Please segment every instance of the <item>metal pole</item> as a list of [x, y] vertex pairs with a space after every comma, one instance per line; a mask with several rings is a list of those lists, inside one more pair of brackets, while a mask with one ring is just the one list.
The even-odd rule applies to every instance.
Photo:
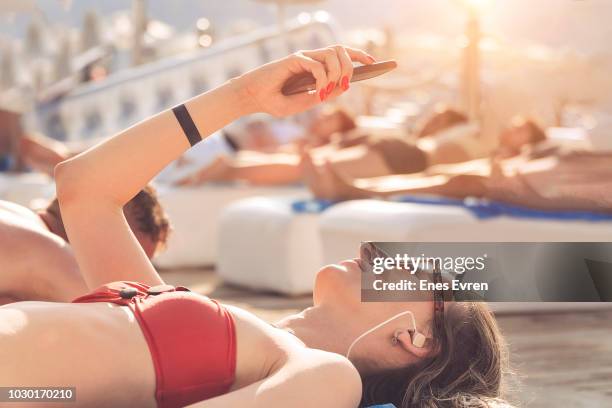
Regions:
[[480, 58], [479, 45], [481, 36], [478, 18], [474, 10], [470, 10], [469, 18], [466, 25], [466, 35], [468, 40], [464, 55], [463, 94], [464, 106], [468, 115], [471, 120], [475, 120], [479, 118], [480, 114], [480, 101], [481, 97], [480, 90]]
[[146, 0], [133, 0], [132, 5], [132, 24], [133, 32], [132, 55], [132, 65], [138, 65], [144, 62], [143, 50], [144, 46], [143, 42], [146, 29], [146, 23], [147, 19], [146, 14]]

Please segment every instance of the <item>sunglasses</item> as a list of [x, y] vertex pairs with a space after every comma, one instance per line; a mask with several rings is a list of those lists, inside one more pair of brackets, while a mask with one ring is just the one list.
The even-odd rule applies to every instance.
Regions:
[[[440, 265], [434, 264], [433, 270], [429, 271], [422, 269], [415, 268], [414, 264], [408, 260], [408, 265], [410, 272], [421, 279], [425, 279], [433, 281], [434, 285], [433, 295], [434, 311], [434, 318], [433, 322], [434, 330], [434, 335], [438, 338], [444, 335], [444, 314], [445, 300], [451, 300], [452, 296], [445, 297], [445, 291], [442, 289], [443, 285], [443, 277], [440, 269]], [[372, 270], [374, 263], [374, 259], [379, 258], [393, 258], [375, 244], [375, 243], [367, 241], [362, 243], [360, 247], [360, 257], [358, 262], [363, 271]], [[431, 273], [431, 279], [427, 276]]]

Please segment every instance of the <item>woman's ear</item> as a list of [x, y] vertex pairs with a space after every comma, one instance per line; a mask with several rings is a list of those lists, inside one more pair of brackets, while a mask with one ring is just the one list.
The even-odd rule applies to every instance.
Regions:
[[416, 331], [411, 334], [408, 330], [396, 332], [395, 337], [397, 340], [397, 344], [398, 344], [407, 351], [416, 356], [420, 358], [424, 358], [432, 352], [431, 346], [431, 342], [427, 342], [425, 337], [421, 332]]

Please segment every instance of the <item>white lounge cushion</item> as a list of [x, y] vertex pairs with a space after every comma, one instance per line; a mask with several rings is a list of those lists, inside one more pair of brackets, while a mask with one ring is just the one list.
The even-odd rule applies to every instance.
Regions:
[[255, 289], [270, 291], [291, 295], [297, 295], [311, 292], [316, 272], [322, 265], [322, 252], [317, 222], [318, 214], [296, 213], [292, 208], [292, 204], [297, 199], [284, 197], [258, 197], [238, 201], [228, 207], [221, 215], [219, 235], [219, 252], [218, 273], [227, 282]]
[[361, 241], [458, 242], [512, 242], [535, 241], [540, 242], [607, 241], [612, 240], [612, 222], [566, 221], [531, 219], [501, 216], [482, 220], [475, 217], [471, 212], [460, 206], [450, 206], [410, 203], [389, 202], [377, 200], [354, 200], [335, 205], [324, 212], [320, 220], [325, 262], [354, 257]]

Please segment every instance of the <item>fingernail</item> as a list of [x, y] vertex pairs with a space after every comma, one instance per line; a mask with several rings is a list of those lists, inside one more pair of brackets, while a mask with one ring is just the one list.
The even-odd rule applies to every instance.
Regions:
[[321, 89], [319, 93], [320, 100], [323, 101], [324, 101], [325, 97], [326, 97], [325, 93], [325, 89]]
[[330, 82], [327, 87], [325, 92], [329, 95], [334, 89], [335, 88], [335, 84], [332, 82]]
[[375, 63], [376, 62], [375, 58], [370, 55], [368, 55], [368, 58], [371, 63]]
[[342, 89], [345, 91], [349, 89], [349, 81], [348, 76], [344, 76], [342, 79]]

